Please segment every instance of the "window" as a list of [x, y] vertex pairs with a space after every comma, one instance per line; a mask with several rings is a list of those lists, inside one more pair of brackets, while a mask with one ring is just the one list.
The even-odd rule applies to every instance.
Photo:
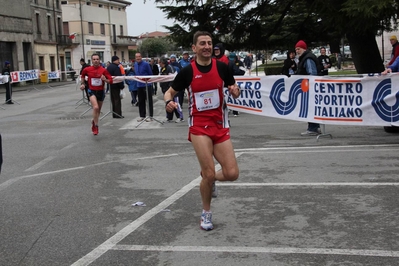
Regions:
[[115, 7], [112, 6], [109, 8], [113, 9]]
[[91, 6], [91, 2], [87, 2], [85, 3], [89, 6]]
[[44, 57], [43, 56], [39, 56], [39, 66], [40, 70], [45, 70]]
[[105, 35], [105, 24], [101, 23], [100, 26], [101, 35]]
[[123, 36], [124, 35], [123, 32], [123, 25], [120, 25], [120, 35]]
[[99, 8], [103, 8], [103, 5], [101, 4], [98, 5]]
[[36, 13], [36, 19], [37, 33], [41, 34], [39, 33], [41, 33], [40, 22], [40, 14], [38, 13]]
[[46, 6], [49, 7], [50, 5], [50, 4], [49, 0], [46, 0]]
[[94, 34], [93, 23], [92, 22], [88, 22], [88, 28], [89, 34]]
[[65, 51], [65, 58], [67, 67], [69, 65], [71, 65], [71, 52], [67, 51]]
[[56, 0], [56, 6], [58, 10], [60, 7], [60, 0]]
[[63, 32], [65, 35], [69, 35], [70, 34], [69, 29], [69, 23], [67, 22], [63, 22], [62, 27], [63, 25]]
[[65, 5], [68, 4], [68, 1], [61, 1], [61, 5]]
[[57, 20], [58, 31], [57, 35], [62, 35], [62, 26], [63, 28], [62, 18], [58, 17]]
[[55, 57], [54, 56], [50, 56], [50, 69], [51, 71], [55, 71], [56, 70], [55, 67]]
[[[52, 27], [51, 20], [51, 16], [47, 16], [48, 32], [49, 35], [52, 35], [52, 30], [51, 25]], [[51, 39], [51, 36], [50, 37]]]
[[121, 51], [121, 59], [123, 63], [125, 61], [124, 56], [124, 51]]

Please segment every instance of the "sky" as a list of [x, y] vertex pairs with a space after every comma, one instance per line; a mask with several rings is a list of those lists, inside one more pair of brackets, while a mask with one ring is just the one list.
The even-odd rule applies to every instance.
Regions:
[[173, 20], [167, 20], [164, 14], [161, 10], [157, 8], [154, 2], [155, 1], [147, 0], [144, 5], [144, 0], [127, 0], [133, 3], [127, 9], [128, 36], [137, 36], [143, 33], [157, 31], [161, 31], [166, 32], [167, 30], [161, 26], [163, 25], [172, 26], [173, 24]]

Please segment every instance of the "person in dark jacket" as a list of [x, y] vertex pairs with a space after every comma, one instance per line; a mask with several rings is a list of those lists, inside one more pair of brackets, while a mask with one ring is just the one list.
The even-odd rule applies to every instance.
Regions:
[[[122, 115], [121, 99], [120, 94], [121, 89], [124, 89], [124, 84], [125, 83], [121, 82], [120, 83], [110, 84], [110, 88], [111, 92], [110, 91], [112, 106], [113, 118], [124, 118]], [[113, 55], [112, 59], [112, 63], [107, 67], [107, 71], [112, 75], [110, 76], [122, 76], [122, 74], [119, 66], [120, 62], [119, 61], [119, 57]]]
[[[150, 62], [151, 68], [152, 66], [152, 71], [153, 75], [158, 75], [160, 74], [159, 69], [158, 62], [153, 58], [151, 58]], [[158, 84], [159, 83], [155, 82], [153, 84], [153, 94], [156, 95], [157, 93]]]
[[[245, 67], [242, 61], [238, 59], [238, 56], [234, 53], [233, 52], [229, 54], [229, 67], [231, 70], [234, 76], [238, 76], [245, 75], [246, 69], [245, 71]], [[236, 117], [239, 115], [239, 112], [235, 110], [233, 110], [233, 116]]]
[[216, 60], [226, 63], [227, 65], [229, 64], [229, 60], [227, 56], [225, 54], [225, 49], [222, 43], [218, 43], [214, 46], [213, 51], [213, 55]]
[[[82, 67], [80, 71], [80, 75], [81, 75], [84, 68], [88, 67], [90, 66], [86, 63], [84, 58], [81, 58], [80, 61], [80, 63]], [[89, 82], [85, 81], [85, 90], [84, 88], [88, 102], [90, 102], [90, 101], [88, 93], [89, 85], [88, 87], [88, 83]]]
[[328, 69], [331, 68], [331, 61], [329, 57], [329, 56], [326, 55], [326, 49], [325, 47], [321, 47], [320, 50], [321, 55], [318, 57], [318, 61], [321, 68], [320, 75], [325, 76], [323, 75], [328, 75]]
[[[318, 60], [316, 56], [312, 52], [307, 49], [306, 43], [302, 40], [299, 40], [295, 46], [295, 51], [299, 57], [299, 61], [297, 71], [297, 75], [312, 75], [317, 76], [319, 67], [318, 66]], [[321, 134], [320, 127], [318, 123], [309, 122], [308, 125], [307, 131], [301, 133], [302, 136], [313, 136]]]
[[295, 58], [296, 54], [294, 50], [291, 50], [287, 52], [287, 58], [284, 62], [284, 64], [282, 70], [282, 74], [287, 76], [290, 77], [290, 76], [295, 74], [297, 70], [297, 64], [295, 60]]
[[7, 83], [4, 83], [6, 91], [6, 98], [5, 103], [8, 104], [14, 104], [12, 101], [11, 97], [12, 93], [11, 78], [11, 65], [9, 61], [5, 61], [4, 67], [2, 70], [2, 75], [10, 77], [9, 78]]

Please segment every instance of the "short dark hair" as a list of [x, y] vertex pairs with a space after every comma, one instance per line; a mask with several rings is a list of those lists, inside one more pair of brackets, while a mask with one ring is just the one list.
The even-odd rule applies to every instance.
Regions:
[[91, 55], [91, 58], [93, 58], [93, 56], [98, 56], [100, 59], [100, 55], [96, 53], [95, 53]]
[[196, 44], [199, 37], [202, 36], [208, 36], [212, 38], [212, 36], [209, 32], [205, 31], [198, 31], [194, 33], [193, 39], [193, 43], [194, 45]]
[[81, 58], [80, 61], [81, 62], [85, 63], [85, 59], [83, 58]]

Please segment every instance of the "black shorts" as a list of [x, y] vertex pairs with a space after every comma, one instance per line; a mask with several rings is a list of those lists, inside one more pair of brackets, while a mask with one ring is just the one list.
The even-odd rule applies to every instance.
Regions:
[[94, 90], [88, 89], [87, 94], [88, 92], [89, 99], [91, 96], [95, 96], [97, 100], [98, 101], [102, 101], [100, 102], [104, 101], [105, 95], [104, 90]]

